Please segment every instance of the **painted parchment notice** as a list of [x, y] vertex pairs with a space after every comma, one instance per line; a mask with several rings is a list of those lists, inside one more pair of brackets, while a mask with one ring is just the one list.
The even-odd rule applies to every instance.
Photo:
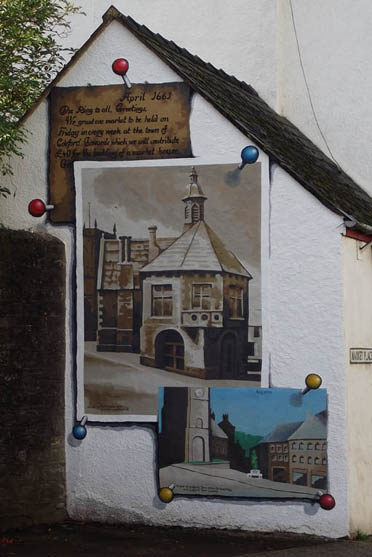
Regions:
[[192, 156], [189, 125], [190, 105], [190, 89], [185, 83], [168, 83], [164, 84], [141, 84], [133, 85], [124, 98], [124, 87], [120, 85], [81, 87], [55, 88], [51, 91], [50, 119], [50, 158], [49, 171], [50, 201], [56, 208], [49, 214], [52, 222], [68, 222], [74, 220], [73, 169], [73, 161], [86, 160], [111, 161], [141, 159], [183, 158]]

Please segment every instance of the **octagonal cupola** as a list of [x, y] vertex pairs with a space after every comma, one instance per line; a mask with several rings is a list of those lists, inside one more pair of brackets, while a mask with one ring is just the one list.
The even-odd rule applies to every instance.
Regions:
[[185, 204], [184, 232], [197, 222], [204, 220], [204, 203], [207, 198], [203, 192], [201, 187], [198, 183], [198, 176], [194, 167], [193, 166], [190, 175], [190, 182], [187, 186], [186, 191], [186, 196], [182, 199]]

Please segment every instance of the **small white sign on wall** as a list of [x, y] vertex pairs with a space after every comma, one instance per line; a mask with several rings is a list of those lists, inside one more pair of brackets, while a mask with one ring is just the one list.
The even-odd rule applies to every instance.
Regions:
[[372, 364], [372, 348], [350, 348], [350, 363], [355, 364], [360, 363], [358, 364], [363, 364], [367, 363]]

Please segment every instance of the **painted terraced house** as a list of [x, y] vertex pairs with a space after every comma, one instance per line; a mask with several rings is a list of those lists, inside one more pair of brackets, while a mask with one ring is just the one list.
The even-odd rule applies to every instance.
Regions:
[[158, 239], [156, 235], [157, 226], [149, 226], [149, 240], [134, 239], [127, 236], [109, 238], [103, 234], [100, 241], [97, 275], [98, 303], [97, 351], [141, 352], [140, 362], [145, 365], [201, 378], [252, 378], [248, 373], [248, 351], [249, 282], [252, 277], [235, 255], [224, 246], [223, 242], [204, 220], [206, 196], [198, 182], [198, 175], [193, 167], [183, 200], [184, 206], [183, 232], [179, 237]]
[[264, 478], [275, 481], [326, 489], [327, 483], [327, 412], [324, 410], [314, 415], [308, 414], [304, 421], [284, 424], [280, 424], [255, 447], [258, 456], [260, 469]]

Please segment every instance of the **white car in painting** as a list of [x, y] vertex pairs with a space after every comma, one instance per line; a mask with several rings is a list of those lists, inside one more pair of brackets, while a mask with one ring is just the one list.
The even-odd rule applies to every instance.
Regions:
[[247, 477], [250, 478], [257, 478], [259, 479], [263, 477], [261, 471], [257, 469], [251, 469], [249, 473], [247, 473]]

